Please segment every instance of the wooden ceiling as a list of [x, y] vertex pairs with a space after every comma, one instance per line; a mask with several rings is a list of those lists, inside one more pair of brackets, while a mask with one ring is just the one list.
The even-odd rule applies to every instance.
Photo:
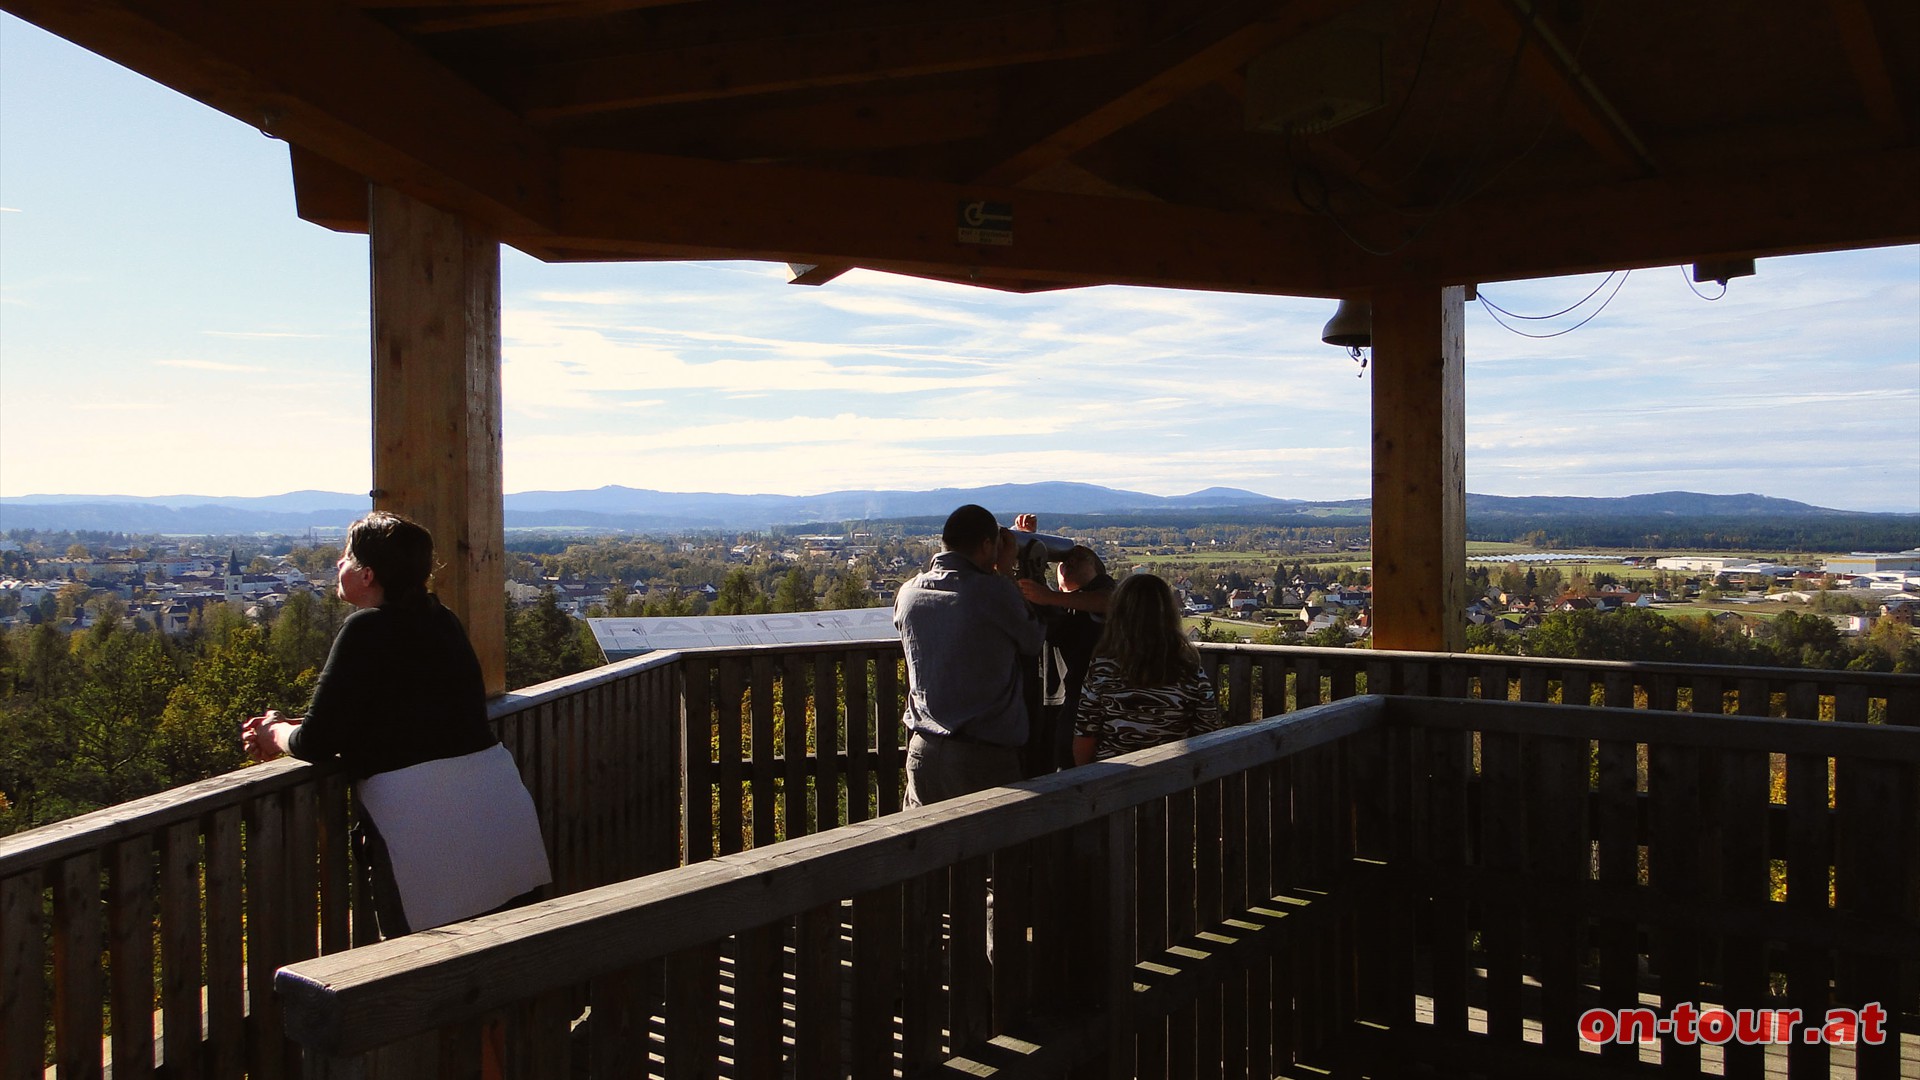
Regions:
[[[1, 7], [289, 142], [301, 215], [334, 228], [365, 229], [368, 179], [465, 215], [543, 260], [754, 258], [806, 265], [810, 284], [857, 265], [1021, 291], [1110, 282], [1318, 296], [1356, 295], [1386, 281], [1458, 284], [1643, 265], [1920, 241], [1920, 7], [1909, 0], [1759, 0], [1731, 4], [1654, 0], [1259, 0], [409, 0], [0, 0]], [[1326, 113], [1348, 102], [1362, 115], [1325, 127]]]

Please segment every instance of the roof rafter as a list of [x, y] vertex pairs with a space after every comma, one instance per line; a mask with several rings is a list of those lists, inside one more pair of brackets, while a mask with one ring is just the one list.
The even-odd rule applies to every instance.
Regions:
[[[429, 34], [547, 22], [563, 19], [606, 15], [700, 0], [516, 0], [494, 4], [477, 4], [464, 0], [354, 0], [363, 9], [390, 11], [396, 9], [408, 12], [406, 26], [410, 31]], [[421, 9], [431, 13], [417, 14]]]
[[1909, 127], [1892, 80], [1872, 15], [1862, 0], [1828, 0], [1833, 20], [1868, 113], [1891, 143], [1907, 142]]
[[554, 118], [672, 103], [709, 100], [1009, 66], [1024, 63], [1103, 54], [1122, 48], [1137, 38], [1137, 29], [1111, 4], [989, 12], [971, 18], [914, 25], [857, 28], [815, 35], [803, 50], [783, 36], [608, 56], [535, 68], [505, 85], [507, 97], [532, 118]]
[[1649, 148], [1580, 65], [1577, 58], [1542, 19], [1531, 0], [1507, 0], [1503, 3], [1469, 3], [1466, 7], [1486, 29], [1497, 49], [1521, 51], [1521, 74], [1553, 104], [1570, 128], [1625, 176], [1652, 175], [1663, 171]]
[[985, 184], [1016, 184], [1205, 85], [1237, 72], [1245, 63], [1282, 42], [1342, 13], [1349, 6], [1332, 0], [1292, 0], [1276, 5], [1270, 1], [1236, 0], [1215, 6], [1155, 47], [1115, 70], [1109, 79], [1069, 102], [1064, 116], [1042, 117], [1023, 140], [978, 175], [977, 182]]
[[[1100, 86], [1074, 98], [1066, 107], [1030, 125], [1018, 144], [1003, 149], [997, 161], [980, 172], [975, 182], [990, 186], [1012, 186], [1068, 160], [1072, 155], [1200, 87], [1233, 74], [1248, 61], [1285, 40], [1342, 13], [1348, 5], [1329, 0], [1290, 0], [1277, 6], [1269, 0], [1232, 0], [1214, 5], [1160, 43], [1117, 68]], [[793, 283], [823, 284], [851, 267], [823, 263]]]

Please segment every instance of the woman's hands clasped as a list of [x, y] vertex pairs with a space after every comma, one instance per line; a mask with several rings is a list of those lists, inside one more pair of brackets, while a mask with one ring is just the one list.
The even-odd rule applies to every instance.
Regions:
[[249, 718], [243, 722], [241, 737], [244, 752], [254, 761], [263, 762], [271, 760], [288, 752], [287, 739], [300, 721], [283, 716], [276, 710], [269, 709], [265, 714]]

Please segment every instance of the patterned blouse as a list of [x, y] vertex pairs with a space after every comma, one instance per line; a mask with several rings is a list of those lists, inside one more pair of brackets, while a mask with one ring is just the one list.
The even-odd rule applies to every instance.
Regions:
[[1086, 677], [1081, 704], [1075, 720], [1075, 735], [1096, 738], [1095, 759], [1103, 759], [1216, 730], [1223, 726], [1214, 689], [1205, 675], [1197, 670], [1177, 683], [1154, 687], [1135, 687], [1122, 680], [1117, 662], [1108, 656], [1094, 659]]

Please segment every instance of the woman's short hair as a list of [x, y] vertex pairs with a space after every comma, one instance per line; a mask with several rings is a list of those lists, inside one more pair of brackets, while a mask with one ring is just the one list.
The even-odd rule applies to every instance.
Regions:
[[351, 524], [347, 534], [345, 554], [352, 563], [371, 570], [382, 591], [385, 603], [412, 601], [424, 597], [428, 592], [434, 565], [433, 539], [429, 531], [414, 521], [388, 511], [375, 511]]
[[1123, 578], [1112, 593], [1106, 620], [1094, 655], [1115, 659], [1124, 682], [1139, 687], [1164, 686], [1181, 681], [1199, 670], [1199, 655], [1183, 630], [1179, 610], [1170, 587], [1159, 577], [1146, 573], [1134, 573]]

